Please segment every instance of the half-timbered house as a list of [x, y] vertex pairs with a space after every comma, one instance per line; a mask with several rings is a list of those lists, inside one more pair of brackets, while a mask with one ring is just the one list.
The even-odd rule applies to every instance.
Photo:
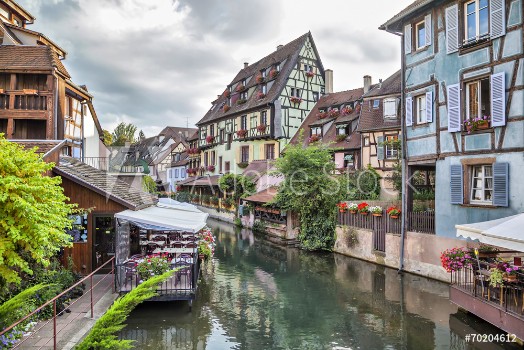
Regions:
[[324, 69], [311, 34], [307, 33], [285, 45], [278, 46], [277, 50], [252, 65], [245, 63], [244, 67], [227, 86], [223, 94], [212, 102], [212, 107], [197, 124], [199, 131], [199, 145], [201, 157], [200, 167], [201, 173], [216, 174], [227, 172], [239, 173], [253, 160], [275, 159], [293, 136], [325, 90], [326, 80], [332, 83], [331, 72]]
[[524, 184], [517, 179], [524, 169], [524, 95], [523, 0], [466, 0], [442, 1], [418, 0], [388, 21], [379, 28], [403, 36], [402, 60], [405, 144], [407, 154], [408, 178], [418, 171], [436, 170], [436, 234], [455, 237], [455, 225], [497, 219], [524, 211]]

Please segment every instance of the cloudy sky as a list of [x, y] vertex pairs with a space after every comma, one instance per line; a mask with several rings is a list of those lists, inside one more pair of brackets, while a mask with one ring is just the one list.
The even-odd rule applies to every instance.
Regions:
[[65, 63], [76, 84], [86, 84], [95, 97], [94, 104], [104, 129], [112, 130], [120, 121], [133, 122], [149, 136], [160, 131], [165, 126], [192, 126], [205, 114], [216, 95], [221, 93], [245, 62], [255, 62], [276, 49], [277, 44], [284, 44], [311, 30], [325, 68], [334, 69], [334, 91], [345, 90], [362, 86], [362, 75], [371, 74], [374, 82], [381, 78], [385, 79], [400, 67], [400, 46], [398, 37], [378, 30], [378, 26], [407, 6], [412, 0], [379, 0], [365, 1], [343, 0], [106, 0], [17, 0], [38, 19], [30, 28], [44, 33], [69, 52]]

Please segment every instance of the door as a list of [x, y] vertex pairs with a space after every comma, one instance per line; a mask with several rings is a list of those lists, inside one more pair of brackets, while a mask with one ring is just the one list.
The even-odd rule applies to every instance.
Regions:
[[[94, 215], [93, 218], [94, 239], [93, 260], [93, 270], [99, 267], [115, 255], [115, 226], [113, 214], [108, 214], [106, 215]], [[103, 268], [101, 272], [107, 272], [112, 268], [110, 263]]]

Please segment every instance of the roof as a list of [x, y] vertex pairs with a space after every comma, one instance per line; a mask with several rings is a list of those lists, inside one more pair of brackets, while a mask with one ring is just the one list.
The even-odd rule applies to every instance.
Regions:
[[36, 18], [24, 8], [15, 1], [14, 0], [11, 0], [7, 1], [8, 5], [13, 9], [19, 14], [23, 16], [28, 21], [33, 22]]
[[[355, 137], [351, 136], [344, 140], [338, 142], [336, 133], [337, 125], [352, 123], [359, 118], [359, 108], [353, 108], [352, 112], [346, 115], [341, 115], [335, 118], [329, 118], [319, 119], [318, 115], [321, 110], [327, 111], [328, 107], [335, 107], [339, 108], [347, 103], [360, 101], [363, 94], [363, 88], [354, 89], [333, 93], [322, 96], [303, 122], [298, 132], [293, 137], [290, 142], [294, 144], [299, 143], [300, 134], [300, 130], [303, 130], [303, 145], [307, 147], [311, 126], [322, 126], [328, 129], [324, 131], [322, 142], [329, 145], [330, 148], [338, 148], [347, 149], [360, 148], [360, 134]], [[328, 127], [324, 125], [331, 123]]]
[[60, 148], [67, 140], [8, 140], [14, 142], [20, 145], [25, 149], [32, 149], [36, 148], [34, 153], [42, 154], [45, 156]]
[[271, 170], [273, 170], [273, 165], [274, 161], [270, 160], [254, 160], [246, 167], [242, 173], [243, 174], [241, 175], [254, 177], [254, 181], [256, 182], [263, 175], [267, 173]]
[[54, 173], [70, 180], [78, 184], [104, 196], [130, 209], [135, 210], [141, 209], [153, 205], [157, 202], [157, 198], [149, 193], [144, 192], [122, 180], [108, 174], [107, 172], [97, 169], [70, 157], [61, 157], [59, 164], [53, 170]]
[[55, 68], [62, 74], [68, 78], [71, 77], [57, 55], [50, 47], [41, 45], [42, 46], [26, 46], [4, 45], [0, 45], [0, 70], [7, 71], [36, 70], [51, 71]]
[[7, 22], [4, 22], [4, 25], [12, 31], [19, 31], [27, 33], [33, 35], [38, 36], [40, 40], [43, 44], [52, 46], [54, 48], [58, 51], [61, 56], [66, 57], [67, 53], [64, 49], [47, 37], [43, 34], [29, 29], [17, 26]]
[[[364, 101], [362, 106], [358, 130], [359, 132], [366, 131], [386, 129], [400, 129], [401, 125], [400, 117], [392, 119], [385, 119], [383, 111], [383, 101], [380, 101], [378, 108], [374, 109], [373, 106], [373, 100], [378, 99], [382, 99], [389, 96], [394, 96], [400, 99], [401, 91], [401, 74], [400, 69], [380, 84], [377, 84], [367, 93], [363, 97]], [[398, 110], [397, 111], [397, 116], [401, 116]], [[400, 107], [400, 103], [396, 106]]]
[[170, 166], [173, 167], [185, 166], [186, 165], [189, 163], [189, 160], [187, 152], [182, 152], [181, 155], [180, 160], [175, 162], [173, 160]]
[[199, 139], [199, 133], [197, 129], [192, 135], [188, 138], [187, 139], [188, 142], [193, 141], [195, 141]]
[[255, 194], [243, 199], [243, 200], [252, 202], [263, 203], [267, 203], [272, 201], [278, 192], [278, 187], [270, 187], [268, 188], [263, 190]]
[[379, 28], [380, 30], [397, 31], [402, 31], [402, 22], [404, 18], [412, 15], [427, 5], [433, 2], [433, 0], [416, 0], [404, 9], [383, 24]]
[[[228, 86], [233, 86], [233, 92], [231, 93], [232, 105], [230, 111], [224, 112], [222, 107], [227, 102], [228, 98], [223, 93], [213, 102], [213, 106], [197, 124], [200, 125], [242, 112], [267, 105], [274, 102], [280, 95], [287, 82], [289, 75], [296, 64], [301, 50], [308, 38], [310, 41], [314, 50], [317, 51], [311, 34], [312, 33], [308, 32], [280, 48], [256, 62], [240, 70]], [[265, 98], [259, 99], [254, 89], [259, 83], [256, 82], [256, 76], [261, 71], [275, 66], [278, 63], [280, 63], [280, 73], [273, 79], [266, 80], [268, 84], [268, 90]], [[244, 105], [235, 103], [239, 97], [239, 93], [235, 91], [236, 84], [245, 79], [247, 80], [246, 87], [251, 93]], [[325, 73], [319, 58], [318, 57], [321, 74]], [[319, 57], [318, 51], [315, 56]]]
[[194, 177], [188, 178], [188, 179], [177, 183], [177, 185], [186, 186], [198, 186], [202, 187], [209, 186], [218, 186], [218, 181], [221, 176], [222, 175], [213, 175], [211, 176], [204, 176]]

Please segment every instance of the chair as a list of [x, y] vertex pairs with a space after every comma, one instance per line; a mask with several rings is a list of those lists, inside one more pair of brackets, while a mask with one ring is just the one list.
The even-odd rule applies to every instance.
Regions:
[[153, 242], [163, 242], [165, 244], [167, 242], [167, 238], [168, 237], [159, 235], [154, 237], [150, 240]]
[[197, 246], [195, 242], [190, 242], [186, 244], [185, 247], [186, 248], [196, 248]]
[[183, 247], [183, 243], [178, 241], [174, 242], [171, 245], [172, 248], [181, 248]]
[[190, 278], [191, 274], [191, 264], [189, 264], [183, 261], [176, 261], [173, 267], [175, 269], [179, 268], [179, 269], [176, 273], [175, 284], [176, 286], [176, 282], [181, 282], [182, 275], [186, 277], [186, 283], [189, 278]]
[[181, 239], [181, 234], [177, 232], [173, 232], [168, 235], [170, 241], [176, 241]]
[[143, 254], [137, 254], [133, 255], [130, 258], [129, 256], [129, 260], [136, 260], [144, 258]]
[[137, 276], [136, 275], [136, 268], [137, 264], [135, 261], [129, 260], [131, 261], [126, 261], [123, 265], [125, 273], [125, 274], [124, 286], [128, 286], [127, 285], [128, 278], [131, 282], [131, 286], [132, 285], [133, 277]]
[[190, 254], [182, 253], [177, 259], [178, 261], [182, 261], [191, 264], [193, 259], [191, 255]]

